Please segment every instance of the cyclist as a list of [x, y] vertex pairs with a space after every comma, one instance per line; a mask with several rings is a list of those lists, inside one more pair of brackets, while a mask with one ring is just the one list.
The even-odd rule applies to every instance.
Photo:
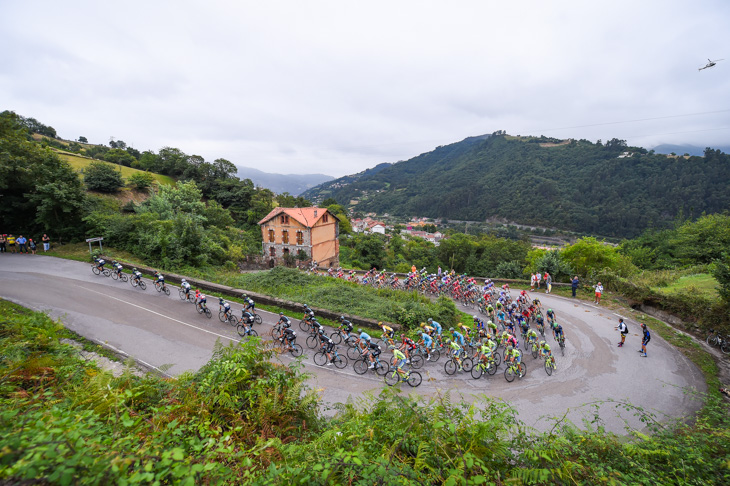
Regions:
[[365, 332], [361, 329], [357, 329], [358, 337], [358, 341], [356, 341], [360, 344], [366, 344], [370, 343], [371, 339], [371, 337]]
[[544, 334], [544, 320], [542, 314], [538, 311], [536, 314], [536, 323], [539, 331]]
[[427, 354], [426, 361], [430, 361], [430, 352], [433, 347], [433, 341], [430, 335], [425, 332], [421, 332], [421, 339], [418, 344], [423, 345], [425, 349]]
[[314, 319], [314, 312], [313, 310], [309, 308], [307, 304], [305, 304], [304, 307], [304, 315], [303, 320], [304, 320], [309, 323]]
[[487, 322], [487, 330], [489, 335], [496, 336], [497, 332], [497, 325], [489, 319]]
[[251, 313], [255, 315], [255, 304], [253, 300], [246, 295], [248, 294], [243, 294], [242, 299], [243, 297], [244, 310], [250, 311]]
[[289, 327], [288, 327], [283, 330], [282, 336], [279, 338], [282, 343], [287, 342], [287, 351], [292, 350], [294, 345], [296, 341], [296, 332]]
[[123, 267], [119, 262], [113, 261], [112, 264], [113, 267], [118, 276], [122, 276], [121, 275], [123, 271]]
[[465, 343], [464, 336], [460, 333], [452, 328], [450, 328], [449, 331], [451, 333], [453, 340], [455, 340], [461, 347], [465, 347]]
[[518, 346], [518, 342], [515, 336], [512, 335], [505, 331], [502, 335], [502, 344], [506, 347], [513, 346], [511, 347], [517, 348]]
[[220, 311], [223, 311], [225, 319], [229, 319], [231, 316], [231, 309], [230, 304], [223, 299], [219, 297], [219, 307]]
[[327, 366], [332, 365], [334, 359], [332, 356], [332, 352], [335, 347], [334, 341], [325, 334], [324, 329], [320, 328], [318, 332], [319, 339], [323, 349], [328, 359]]
[[398, 349], [404, 352], [406, 357], [406, 363], [410, 363], [411, 356], [411, 352], [416, 348], [416, 343], [411, 339], [404, 334], [401, 334], [401, 343]]
[[406, 372], [402, 369], [406, 362], [406, 357], [398, 348], [393, 348], [393, 359], [392, 363], [396, 370], [399, 374], [403, 374]]
[[460, 328], [463, 332], [463, 333], [465, 340], [470, 341], [471, 328], [461, 323], [458, 323], [458, 328]]
[[489, 304], [488, 304], [486, 309], [488, 317], [491, 319], [494, 319], [495, 317], [495, 310], [491, 303]]
[[350, 334], [351, 331], [352, 333], [353, 327], [352, 323], [343, 316], [339, 316], [340, 324], [340, 329], [345, 332], [346, 338], [349, 338]]
[[195, 297], [196, 307], [200, 308], [201, 309], [206, 309], [206, 302], [207, 300], [205, 295], [201, 293], [199, 289], [196, 289], [195, 293]]
[[132, 278], [133, 278], [138, 282], [141, 280], [142, 276], [141, 272], [138, 271], [135, 266], [132, 271]]
[[521, 355], [516, 347], [509, 345], [505, 353], [505, 360], [511, 364], [519, 368], [519, 365], [521, 361]]
[[104, 269], [104, 265], [106, 264], [106, 261], [103, 259], [95, 258], [95, 266], [101, 271], [105, 270]]
[[165, 281], [164, 276], [158, 271], [154, 271], [154, 275], [156, 279], [153, 283], [154, 284], [161, 283], [162, 285], [162, 289], [164, 292], [165, 288]]
[[313, 318], [310, 323], [311, 328], [311, 332], [314, 334], [318, 333], [319, 331], [323, 331], [324, 329], [321, 323], [318, 322], [316, 318]]
[[428, 321], [428, 325], [434, 328], [435, 329], [437, 334], [440, 335], [442, 334], [442, 326], [431, 318], [429, 318]]
[[367, 355], [370, 362], [369, 369], [373, 369], [375, 366], [375, 361], [377, 357], [381, 354], [381, 349], [379, 345], [373, 342], [370, 342], [367, 347], [363, 350], [363, 354]]
[[242, 308], [242, 313], [241, 322], [246, 330], [246, 334], [249, 335], [255, 321], [254, 315]]
[[542, 340], [539, 344], [539, 353], [540, 357], [544, 357], [547, 361], [547, 359], [551, 359], [552, 357], [551, 349], [549, 345], [546, 341]]
[[477, 358], [477, 354], [479, 360], [483, 364], [488, 368], [490, 366], [489, 362], [492, 356], [493, 349], [492, 344], [494, 344], [490, 339], [486, 342], [481, 344], [481, 346], [475, 351], [474, 358]]
[[478, 329], [483, 329], [485, 324], [484, 323], [483, 321], [479, 319], [477, 315], [473, 315], [473, 322], [477, 330]]
[[536, 331], [533, 329], [529, 329], [529, 330], [526, 334], [527, 343], [528, 343], [528, 348], [532, 349], [529, 345], [536, 344], [538, 339], [538, 335]]
[[556, 322], [555, 321], [553, 331], [555, 340], [559, 342], [561, 340], [565, 341], [565, 338], [562, 326]]
[[189, 298], [189, 295], [191, 288], [190, 284], [183, 278], [181, 281], [181, 287], [184, 291], [186, 296], [186, 300], [190, 299]]
[[461, 354], [462, 347], [456, 342], [452, 340], [447, 341], [449, 346], [452, 358], [453, 358], [458, 366], [459, 371], [462, 371], [462, 367]]
[[546, 315], [548, 319], [548, 323], [552, 326], [554, 321], [556, 317], [554, 312], [551, 308], [547, 310]]
[[425, 323], [421, 323], [420, 326], [423, 330], [425, 332], [430, 336], [433, 337], [433, 335], [435, 330], [433, 327], [429, 326]]
[[287, 317], [285, 316], [283, 312], [279, 312], [279, 321], [277, 322], [277, 326], [280, 326], [280, 333], [278, 337], [281, 339], [283, 337], [287, 330], [291, 328], [291, 320]]
[[382, 322], [379, 322], [378, 325], [382, 328], [383, 332], [383, 338], [385, 341], [392, 340], [394, 336], [394, 331], [391, 327], [387, 325]]

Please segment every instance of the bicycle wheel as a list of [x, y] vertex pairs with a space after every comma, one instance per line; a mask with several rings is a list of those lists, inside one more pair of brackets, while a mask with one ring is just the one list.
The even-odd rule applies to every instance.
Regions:
[[410, 361], [411, 367], [415, 369], [420, 369], [424, 364], [425, 363], [425, 359], [420, 355], [412, 355]]
[[159, 292], [163, 291], [162, 290], [162, 288], [160, 284], [156, 282], [154, 284], [155, 289]]
[[713, 333], [710, 333], [706, 339], [707, 344], [711, 346], [716, 346], [718, 343], [718, 335]]
[[720, 347], [721, 351], [725, 354], [730, 354], [730, 340], [729, 342], [726, 338], [722, 343]]
[[302, 319], [299, 323], [299, 328], [303, 331], [309, 331], [309, 326], [308, 322]]
[[531, 351], [532, 357], [535, 359], [537, 359], [538, 355], [538, 350], [536, 345], [533, 345]]
[[498, 367], [494, 361], [491, 362], [490, 361], [486, 370], [489, 375], [492, 376], [497, 373], [496, 372]]
[[389, 364], [385, 361], [377, 361], [375, 365], [375, 371], [377, 375], [383, 376], [387, 374], [390, 370], [390, 368]]
[[546, 372], [548, 376], [551, 376], [552, 374], [553, 369], [549, 359], [546, 359], [545, 362], [544, 367]]
[[228, 317], [229, 317], [226, 313], [226, 312], [221, 310], [218, 315], [219, 319], [221, 322], [225, 322], [228, 321]]
[[439, 350], [437, 349], [433, 349], [429, 351], [430, 360], [429, 361], [433, 362], [437, 362], [439, 359], [441, 355]]
[[136, 287], [138, 285], [138, 281], [136, 279], [132, 278], [130, 280], [130, 284], [132, 287]]
[[479, 365], [473, 367], [471, 371], [471, 375], [473, 379], [478, 379], [482, 376], [483, 372], [483, 369], [481, 364], [477, 364]]
[[354, 348], [348, 348], [346, 354], [348, 358], [353, 360], [358, 359], [359, 356], [360, 358], [360, 352], [358, 348], [352, 347]]
[[120, 278], [123, 282], [127, 282], [128, 278], [128, 276], [127, 275], [122, 273], [121, 275], [120, 273]]
[[564, 341], [560, 341], [559, 346], [560, 344], [561, 354], [563, 356], [564, 356], [565, 350], [565, 345]]
[[107, 269], [104, 269], [103, 272], [104, 276], [109, 277], [110, 277], [112, 273], [111, 270]]
[[411, 371], [407, 379], [407, 383], [412, 387], [416, 387], [420, 385], [422, 381], [422, 377], [420, 373], [413, 371]]
[[330, 337], [335, 344], [336, 345], [338, 345], [342, 343], [342, 335], [340, 331], [338, 330], [331, 334]]
[[520, 362], [519, 365], [519, 378], [524, 378], [522, 377], [526, 376], [527, 370], [526, 364], [522, 362]]
[[326, 364], [327, 360], [326, 353], [325, 355], [324, 351], [321, 350], [314, 354], [313, 359], [314, 363], [320, 366], [324, 366]]
[[164, 293], [168, 296], [170, 295], [170, 291], [169, 287], [165, 286], [163, 289]]
[[310, 349], [314, 349], [318, 344], [318, 340], [316, 336], [311, 335], [309, 336], [308, 336], [306, 340], [306, 344]]
[[502, 357], [499, 352], [495, 351], [493, 354], [495, 365], [496, 368], [500, 366], [502, 362]]
[[515, 374], [513, 370], [512, 366], [508, 366], [505, 370], [504, 374], [506, 381], [510, 382], [514, 381], [516, 375]]
[[258, 336], [258, 335], [257, 331], [252, 328], [249, 332], [250, 332], [250, 336]]
[[241, 324], [238, 324], [236, 328], [237, 332], [239, 335], [239, 336], [243, 337], [247, 335], [247, 330], [245, 326]]
[[261, 325], [262, 323], [262, 317], [260, 316], [261, 315], [255, 314], [254, 318], [254, 322], [257, 324]]
[[187, 298], [185, 291], [181, 288], [180, 287], [178, 292], [180, 300], [186, 300], [186, 296]]
[[139, 283], [140, 288], [143, 288], [141, 289], [146, 290], [146, 285], [144, 281], [140, 280]]
[[445, 372], [449, 375], [454, 375], [458, 367], [454, 359], [452, 359], [454, 358], [450, 359], [445, 363], [444, 368]]
[[473, 369], [474, 364], [472, 359], [470, 358], [466, 358], [462, 360], [462, 367], [464, 371], [469, 372]]
[[301, 356], [303, 353], [303, 349], [300, 345], [295, 343], [296, 344], [293, 344], [289, 352], [295, 357]]
[[333, 363], [336, 368], [341, 369], [345, 368], [347, 366], [348, 362], [346, 357], [338, 354], [333, 358]]
[[387, 385], [392, 386], [393, 386], [400, 381], [400, 377], [398, 376], [398, 372], [394, 370], [394, 371], [386, 373], [384, 377], [384, 379]]
[[101, 272], [97, 266], [93, 265], [91, 267], [92, 274], [93, 273], [98, 276]]
[[361, 375], [366, 373], [368, 370], [368, 365], [369, 367], [367, 360], [363, 358], [356, 360], [353, 365], [354, 370], [357, 374]]

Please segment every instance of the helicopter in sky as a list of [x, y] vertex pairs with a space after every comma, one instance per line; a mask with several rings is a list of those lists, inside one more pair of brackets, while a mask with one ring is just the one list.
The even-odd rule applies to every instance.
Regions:
[[705, 66], [698, 69], [698, 71], [699, 71], [710, 68], [716, 65], [717, 62], [724, 60], [725, 59], [711, 60], [708, 57], [708, 62]]

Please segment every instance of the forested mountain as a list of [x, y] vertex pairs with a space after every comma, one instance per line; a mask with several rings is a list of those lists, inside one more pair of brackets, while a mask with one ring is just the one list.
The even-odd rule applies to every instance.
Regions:
[[[705, 148], [692, 145], [661, 144], [654, 147], [653, 149], [656, 153], [663, 154], [671, 154], [682, 155], [686, 154], [691, 155], [700, 156], [704, 155]], [[730, 146], [717, 146], [712, 148], [726, 153], [730, 153]]]
[[628, 147], [624, 141], [615, 139], [605, 143], [582, 140], [559, 140], [542, 137], [514, 137], [497, 131], [492, 136], [472, 137], [386, 167], [372, 174], [364, 174], [354, 180], [350, 176], [323, 184], [304, 193], [304, 197], [315, 201], [331, 196], [343, 205], [358, 199], [357, 210], [397, 215], [468, 220], [482, 220], [495, 217], [526, 224], [532, 224], [606, 236], [631, 237], [650, 227], [663, 227], [677, 217], [694, 218], [704, 213], [715, 213], [730, 209], [730, 157], [718, 150], [707, 149], [703, 157], [672, 157], [651, 153], [641, 147]]
[[294, 196], [297, 196], [308, 189], [324, 182], [333, 180], [334, 177], [322, 174], [284, 174], [268, 173], [249, 167], [237, 166], [238, 169], [237, 174], [239, 178], [252, 180], [255, 185], [269, 189], [277, 194], [289, 193]]

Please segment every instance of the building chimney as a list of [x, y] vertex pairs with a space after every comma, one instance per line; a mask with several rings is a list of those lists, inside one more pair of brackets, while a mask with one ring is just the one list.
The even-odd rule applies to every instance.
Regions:
[[317, 209], [315, 209], [314, 212], [314, 216], [316, 219], [317, 215]]

